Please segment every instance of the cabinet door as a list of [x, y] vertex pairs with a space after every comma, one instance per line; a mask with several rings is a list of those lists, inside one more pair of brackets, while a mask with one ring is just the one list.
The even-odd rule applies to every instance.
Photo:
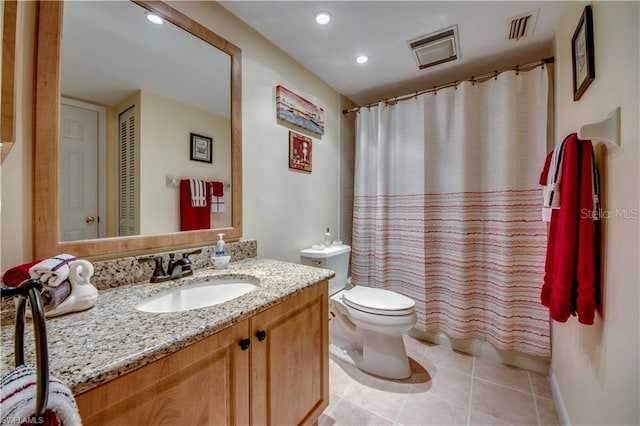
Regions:
[[[328, 307], [327, 280], [293, 297], [253, 317], [250, 324], [252, 342], [251, 347], [251, 419], [253, 425], [283, 425], [314, 424], [328, 404], [329, 400], [328, 351]], [[266, 332], [264, 339], [260, 341], [257, 335], [262, 332]]]
[[248, 372], [249, 350], [242, 351], [238, 342], [248, 336], [248, 319], [150, 364], [76, 397], [84, 426], [97, 425], [210, 425], [231, 424], [246, 425], [249, 421], [249, 377]]

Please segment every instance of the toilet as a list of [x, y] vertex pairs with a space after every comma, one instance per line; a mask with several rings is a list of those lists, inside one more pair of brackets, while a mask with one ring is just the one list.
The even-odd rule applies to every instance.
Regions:
[[350, 247], [345, 245], [338, 245], [325, 248], [300, 250], [301, 264], [331, 269], [335, 272], [335, 277], [329, 281], [329, 309], [332, 315], [330, 326], [330, 353], [335, 357], [371, 374], [392, 379], [404, 379], [410, 377], [411, 373], [402, 334], [416, 324], [415, 302], [410, 298], [388, 290], [359, 286], [347, 289]]

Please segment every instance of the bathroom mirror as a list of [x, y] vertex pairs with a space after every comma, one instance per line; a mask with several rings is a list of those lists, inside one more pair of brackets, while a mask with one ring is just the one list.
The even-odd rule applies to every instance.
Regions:
[[[34, 257], [39, 258], [65, 252], [84, 257], [103, 258], [162, 249], [195, 246], [214, 241], [216, 233], [224, 232], [227, 240], [239, 239], [242, 233], [241, 106], [241, 53], [240, 49], [178, 11], [161, 2], [43, 2], [39, 2], [36, 53], [34, 161]], [[224, 212], [211, 213], [211, 229], [179, 232], [179, 180], [193, 178], [224, 183]], [[64, 223], [74, 213], [68, 209], [86, 203], [89, 195], [76, 190], [87, 172], [96, 173], [97, 214], [85, 213], [87, 223], [95, 224], [95, 234], [67, 232]], [[211, 162], [194, 159], [192, 150], [193, 134], [209, 142], [204, 148]], [[150, 11], [169, 21], [158, 28], [146, 21], [145, 14]], [[87, 161], [86, 145], [96, 146], [98, 160]], [[96, 134], [96, 142], [85, 143], [79, 138], [85, 133]], [[129, 129], [134, 142], [126, 142], [125, 129]], [[134, 117], [135, 130], [129, 128], [130, 116]]]

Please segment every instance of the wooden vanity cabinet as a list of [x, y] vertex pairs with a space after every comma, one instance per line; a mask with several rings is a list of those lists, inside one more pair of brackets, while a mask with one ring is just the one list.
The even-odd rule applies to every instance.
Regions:
[[250, 358], [249, 352], [240, 350], [237, 342], [247, 337], [248, 319], [198, 342], [98, 387], [76, 396], [76, 400], [84, 426], [97, 425], [192, 425], [249, 424], [249, 374], [247, 368]]
[[324, 282], [306, 290], [300, 294], [254, 316], [250, 321], [252, 341], [251, 346], [251, 419], [253, 425], [265, 425], [282, 426], [315, 423], [329, 403], [328, 285]]
[[327, 285], [324, 281], [252, 317], [141, 368], [76, 396], [84, 426], [97, 425], [262, 425], [282, 426], [315, 423], [329, 402], [328, 361], [328, 306]]

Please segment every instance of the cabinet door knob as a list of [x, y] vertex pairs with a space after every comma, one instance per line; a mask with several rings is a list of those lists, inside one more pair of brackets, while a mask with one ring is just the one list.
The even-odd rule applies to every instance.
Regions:
[[241, 350], [245, 351], [248, 349], [249, 349], [251, 341], [247, 338], [248, 339], [241, 339], [239, 343]]
[[261, 330], [256, 332], [256, 336], [258, 340], [260, 342], [266, 339], [267, 333], [265, 330]]

